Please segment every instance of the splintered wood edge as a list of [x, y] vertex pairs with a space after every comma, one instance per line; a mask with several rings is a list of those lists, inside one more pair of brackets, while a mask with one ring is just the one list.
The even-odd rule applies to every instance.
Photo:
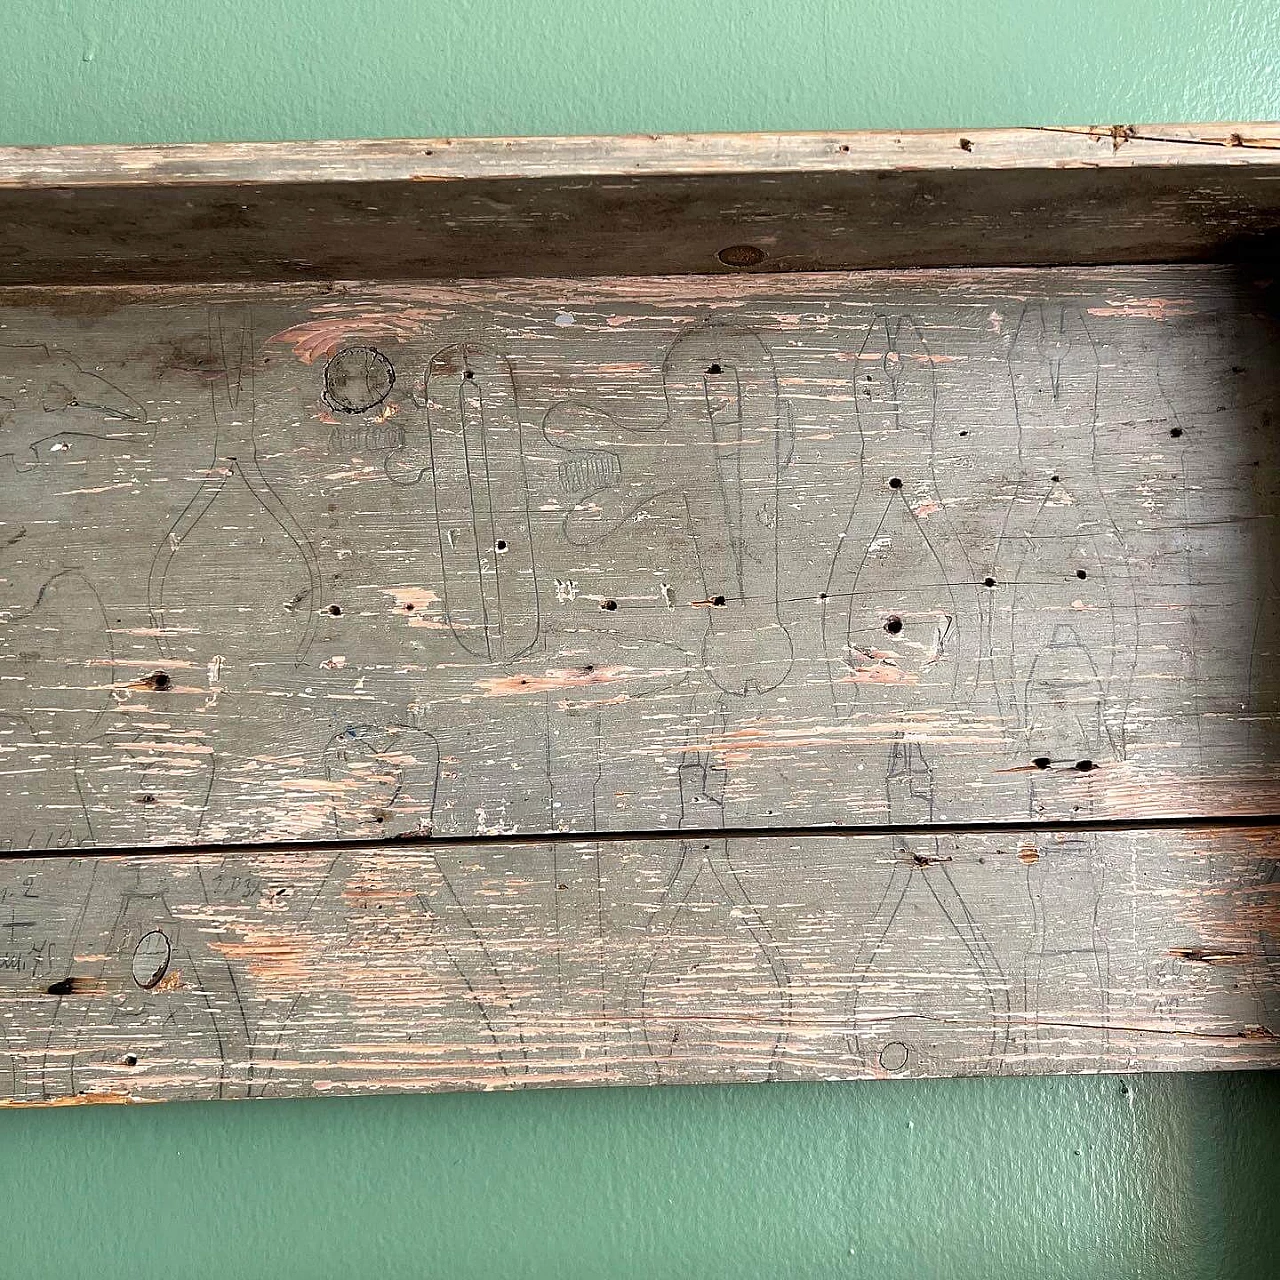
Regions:
[[512, 138], [349, 140], [126, 146], [98, 145], [0, 148], [0, 188], [101, 187], [243, 183], [273, 185], [308, 182], [431, 181], [608, 176], [831, 172], [898, 170], [966, 170], [1236, 166], [1280, 164], [1280, 122], [1064, 126], [1006, 129], [781, 133], [674, 134]]

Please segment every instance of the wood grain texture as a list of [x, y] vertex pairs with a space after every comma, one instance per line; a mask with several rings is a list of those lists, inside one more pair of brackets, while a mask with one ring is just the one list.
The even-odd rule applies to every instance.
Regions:
[[532, 178], [575, 178], [637, 174], [772, 173], [920, 168], [973, 170], [1100, 167], [1111, 168], [1271, 166], [1276, 161], [1266, 153], [1280, 150], [1280, 122], [1214, 123], [905, 131], [842, 131], [826, 133], [743, 133], [598, 136], [335, 140], [127, 146], [82, 145], [0, 147], [0, 186], [37, 188], [331, 182]]
[[[1277, 836], [1273, 830], [1046, 833], [722, 838], [712, 827], [664, 840], [507, 844], [492, 842], [171, 855], [14, 859], [0, 867], [0, 1097], [12, 1102], [126, 1101], [434, 1089], [1276, 1066], [1277, 926]], [[714, 801], [724, 776], [709, 764], [686, 771], [685, 796]], [[907, 751], [888, 787], [906, 794], [919, 786], [919, 754]]]
[[1275, 254], [1280, 125], [1219, 125], [879, 134], [707, 135], [612, 138], [437, 140], [107, 148], [0, 148], [0, 284], [68, 284], [260, 279], [299, 280], [651, 274], [1199, 260]]
[[883, 784], [909, 747], [930, 773], [927, 818], [980, 822], [1278, 813], [1276, 341], [1269, 284], [1235, 268], [1155, 267], [711, 280], [617, 280], [201, 291], [29, 291], [0, 297], [3, 627], [0, 631], [0, 729], [5, 839], [12, 850], [444, 834], [662, 832], [677, 822], [685, 762], [710, 752], [728, 770], [723, 821], [766, 828], [895, 821]]
[[[1280, 813], [1278, 306], [1271, 272], [1245, 264], [758, 274], [781, 261], [746, 236], [729, 242], [732, 277], [537, 277], [561, 248], [550, 237], [526, 279], [0, 288], [0, 1099], [18, 1104], [540, 1085], [1276, 1066], [1276, 815]], [[1195, 222], [1199, 256], [1273, 215], [1238, 192]], [[1266, 164], [1184, 140], [1149, 144], [1222, 154], [1221, 173], [1267, 175]], [[1102, 147], [1113, 159], [1144, 140], [1066, 136], [1053, 147]], [[92, 282], [103, 260], [93, 239], [62, 268]]]

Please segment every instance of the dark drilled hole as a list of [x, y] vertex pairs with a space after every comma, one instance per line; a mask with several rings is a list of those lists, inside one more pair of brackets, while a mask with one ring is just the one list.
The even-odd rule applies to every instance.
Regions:
[[331, 604], [328, 608], [327, 612], [333, 616], [341, 616], [343, 612], [342, 608], [336, 604]]
[[726, 603], [726, 598], [722, 595], [715, 595], [712, 600], [712, 605], [715, 607], [724, 607]]
[[722, 366], [718, 363], [712, 363], [706, 371], [708, 375], [719, 375], [723, 373]]
[[1169, 433], [1172, 438], [1180, 438], [1183, 434], [1183, 429], [1179, 427], [1173, 427]]
[[996, 580], [992, 577], [989, 576], [983, 579], [983, 585], [988, 588], [993, 588], [996, 584]]
[[1083, 759], [1076, 762], [1075, 767], [1077, 771], [1084, 772], [1091, 772], [1095, 766], [1093, 762], [1088, 759]]
[[885, 620], [884, 627], [885, 631], [890, 634], [895, 635], [901, 632], [903, 628], [903, 623], [902, 618], [896, 615], [892, 615]]
[[1033, 759], [1032, 763], [1037, 769], [1046, 770], [1051, 767], [1051, 760], [1047, 757], [1038, 757]]
[[607, 599], [602, 602], [600, 607], [605, 610], [609, 611], [613, 611], [617, 609], [617, 601], [613, 599]]
[[1077, 578], [1083, 580], [1087, 579], [1088, 574], [1086, 570], [1082, 569], [1077, 569], [1076, 574]]
[[896, 490], [901, 488], [903, 483], [901, 479], [897, 477], [893, 477], [888, 480], [889, 487]]
[[752, 245], [739, 244], [729, 246], [719, 251], [717, 258], [725, 265], [735, 267], [749, 267], [757, 265], [765, 260], [766, 254], [762, 249]]

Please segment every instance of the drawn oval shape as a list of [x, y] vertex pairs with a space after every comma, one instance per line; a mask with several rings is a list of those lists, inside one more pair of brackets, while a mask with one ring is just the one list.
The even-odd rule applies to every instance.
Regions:
[[910, 1061], [910, 1051], [908, 1046], [900, 1041], [892, 1041], [885, 1044], [880, 1051], [879, 1060], [881, 1067], [887, 1071], [896, 1073], [905, 1069]]
[[168, 937], [160, 930], [152, 930], [143, 936], [135, 948], [132, 959], [131, 972], [135, 984], [142, 989], [153, 989], [163, 978], [168, 970], [171, 958], [171, 947]]
[[[433, 356], [426, 378], [431, 471], [434, 486], [445, 612], [453, 637], [464, 650], [489, 661], [508, 662], [529, 651], [539, 635], [539, 613], [521, 421], [511, 369], [500, 353], [470, 343], [447, 346]], [[500, 541], [506, 545], [500, 556], [495, 549]]]
[[325, 367], [323, 398], [330, 407], [341, 413], [356, 414], [367, 412], [385, 401], [395, 383], [395, 371], [390, 361], [377, 349], [370, 347], [348, 347], [333, 356]]
[[741, 697], [776, 689], [790, 673], [794, 659], [794, 644], [781, 616], [777, 567], [782, 529], [781, 474], [791, 459], [792, 429], [781, 403], [774, 361], [767, 347], [753, 331], [709, 327], [685, 332], [671, 345], [662, 367], [664, 394], [671, 425], [701, 452], [707, 481], [685, 490], [685, 502], [705, 596], [726, 610], [707, 609], [703, 655], [706, 677], [722, 692]]

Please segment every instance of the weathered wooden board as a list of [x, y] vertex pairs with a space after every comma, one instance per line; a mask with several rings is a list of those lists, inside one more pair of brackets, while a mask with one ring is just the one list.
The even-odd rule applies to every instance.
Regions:
[[1224, 124], [1146, 128], [1031, 129], [925, 133], [659, 136], [563, 139], [455, 139], [168, 147], [0, 148], [0, 284], [221, 281], [242, 279], [435, 278], [636, 274], [1204, 260], [1265, 251], [1277, 225], [1280, 189], [1275, 180], [1280, 124]]
[[928, 134], [324, 143], [270, 147], [0, 149], [0, 1101], [14, 1104], [462, 1087], [1278, 1065], [1280, 733], [1279, 129], [1228, 125]]
[[[356, 846], [227, 854], [26, 858], [0, 867], [0, 1096], [15, 1102], [112, 1101], [447, 1088], [1278, 1066], [1277, 1018], [1280, 907], [1275, 830], [1035, 832], [728, 838], [712, 829], [649, 842], [435, 843], [408, 848]], [[902, 747], [888, 789], [913, 797], [927, 772], [918, 748]], [[715, 802], [724, 774], [710, 763], [681, 775], [687, 797]]]
[[[680, 821], [682, 768], [708, 752], [727, 770], [722, 821], [739, 826], [1278, 813], [1280, 454], [1273, 422], [1280, 370], [1272, 284], [1240, 268], [1168, 267], [710, 278], [178, 290], [34, 290], [0, 293], [0, 825], [10, 850], [444, 834], [663, 831]], [[896, 810], [884, 782], [904, 748], [918, 750], [930, 787]]]

